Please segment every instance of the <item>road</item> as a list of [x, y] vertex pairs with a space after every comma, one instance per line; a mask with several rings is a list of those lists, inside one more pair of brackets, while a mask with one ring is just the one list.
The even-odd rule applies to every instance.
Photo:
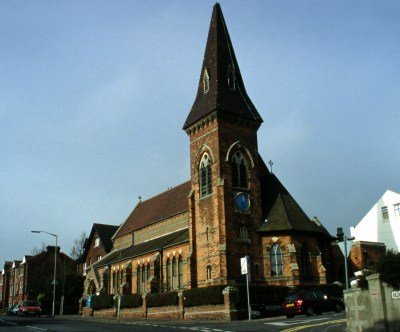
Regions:
[[282, 317], [252, 320], [251, 322], [245, 321], [234, 321], [230, 322], [220, 321], [192, 322], [194, 321], [164, 321], [142, 320], [126, 320], [119, 322], [115, 319], [84, 318], [77, 316], [63, 316], [34, 318], [32, 317], [0, 317], [0, 331], [18, 331], [18, 330], [38, 332], [43, 331], [74, 331], [78, 332], [125, 331], [136, 331], [153, 332], [183, 331], [222, 332], [281, 331], [285, 332], [304, 331], [322, 331], [329, 332], [346, 330], [345, 314], [326, 313], [326, 314], [312, 317], [300, 316], [291, 319], [287, 319]]

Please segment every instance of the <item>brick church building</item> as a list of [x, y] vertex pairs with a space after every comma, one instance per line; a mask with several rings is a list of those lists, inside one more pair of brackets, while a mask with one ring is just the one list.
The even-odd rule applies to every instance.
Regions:
[[214, 285], [236, 285], [244, 281], [241, 275], [240, 258], [246, 255], [250, 257], [251, 282], [258, 284], [282, 285], [322, 284], [337, 280], [338, 266], [343, 259], [334, 238], [315, 217], [310, 219], [275, 175], [269, 171], [258, 151], [257, 132], [263, 120], [247, 94], [229, 34], [219, 4], [215, 4], [213, 10], [196, 98], [183, 126], [190, 140], [190, 177], [188, 181], [144, 201], [140, 201], [112, 237], [113, 246], [112, 251], [86, 268], [85, 295], [92, 289], [111, 294], [156, 292]]

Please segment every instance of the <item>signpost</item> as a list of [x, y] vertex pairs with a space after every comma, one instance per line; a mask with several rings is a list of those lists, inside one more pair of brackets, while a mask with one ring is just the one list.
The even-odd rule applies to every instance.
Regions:
[[400, 291], [392, 291], [392, 299], [396, 299], [400, 300]]
[[246, 283], [247, 293], [248, 313], [248, 320], [251, 321], [251, 307], [250, 303], [249, 286], [249, 281], [250, 263], [249, 256], [245, 256], [240, 259], [241, 265], [241, 272], [242, 276], [244, 273], [246, 276]]

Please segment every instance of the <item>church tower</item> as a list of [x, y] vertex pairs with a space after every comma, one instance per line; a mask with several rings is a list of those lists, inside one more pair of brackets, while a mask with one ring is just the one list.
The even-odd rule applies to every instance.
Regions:
[[262, 220], [261, 197], [259, 170], [269, 173], [258, 154], [257, 139], [257, 130], [263, 121], [247, 94], [219, 3], [214, 5], [196, 98], [183, 127], [190, 139], [191, 191], [189, 198], [189, 233], [191, 257], [189, 283], [192, 287], [216, 284], [235, 284], [240, 277], [240, 256], [249, 255], [253, 262], [261, 262], [261, 241], [256, 232]]

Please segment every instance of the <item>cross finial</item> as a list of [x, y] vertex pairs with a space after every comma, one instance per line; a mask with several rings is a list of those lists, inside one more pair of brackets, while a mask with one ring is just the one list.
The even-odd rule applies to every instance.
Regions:
[[267, 163], [270, 165], [271, 169], [271, 174], [272, 172], [272, 168], [273, 164], [274, 164], [272, 160], [271, 160]]

